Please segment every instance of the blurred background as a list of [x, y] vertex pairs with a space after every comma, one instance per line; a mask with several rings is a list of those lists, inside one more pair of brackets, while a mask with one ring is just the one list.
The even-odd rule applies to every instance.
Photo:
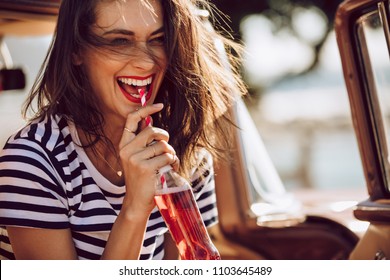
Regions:
[[245, 59], [242, 71], [250, 92], [246, 102], [271, 157], [283, 181], [288, 189], [365, 189], [364, 176], [351, 118], [348, 96], [344, 82], [341, 64], [334, 31], [334, 18], [338, 5], [343, 1], [337, 0], [227, 0], [214, 0], [215, 5], [229, 17], [220, 20], [221, 28], [230, 30], [235, 40], [243, 42], [246, 46]]
[[[333, 28], [334, 15], [341, 0], [303, 0], [299, 1], [285, 0], [213, 0], [212, 2], [227, 16], [219, 19], [217, 23], [220, 28], [230, 31], [235, 40], [243, 42], [246, 50], [242, 73], [249, 88], [250, 94], [245, 100], [273, 162], [287, 189], [364, 189], [365, 185], [357, 144], [352, 125], [347, 93], [344, 83], [340, 60]], [[1, 132], [0, 145], [3, 146], [8, 136], [24, 123], [20, 116], [20, 109], [28, 91], [32, 85], [51, 40], [51, 36], [45, 35], [38, 38], [20, 37], [4, 37], [10, 51], [15, 66], [22, 65], [27, 75], [26, 91], [9, 91], [0, 93], [0, 120]], [[29, 45], [29, 52], [25, 51], [25, 45]]]

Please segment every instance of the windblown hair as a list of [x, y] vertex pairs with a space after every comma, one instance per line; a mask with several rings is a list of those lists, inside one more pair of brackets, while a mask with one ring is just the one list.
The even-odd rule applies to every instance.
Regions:
[[[164, 14], [165, 46], [168, 59], [168, 68], [163, 82], [158, 93], [156, 102], [161, 102], [165, 104], [163, 111], [154, 120], [154, 125], [167, 130], [170, 135], [170, 144], [174, 147], [182, 165], [181, 169], [186, 175], [196, 159], [196, 150], [201, 147], [205, 148], [217, 159], [225, 158], [225, 152], [229, 150], [230, 137], [229, 129], [235, 126], [227, 115], [227, 110], [246, 90], [239, 73], [241, 46], [223, 34], [218, 33], [213, 29], [211, 24], [218, 11], [205, 0], [161, 0]], [[100, 112], [98, 104], [91, 92], [92, 88], [82, 67], [73, 63], [72, 58], [84, 48], [98, 42], [91, 42], [91, 27], [96, 21], [96, 6], [99, 1], [127, 1], [125, 0], [62, 0], [56, 31], [48, 55], [23, 109], [24, 117], [28, 115], [29, 110], [37, 109], [32, 119], [40, 118], [46, 114], [62, 114], [89, 135], [92, 145], [101, 139], [107, 139], [103, 133], [104, 117]], [[207, 19], [199, 14], [200, 9], [210, 12], [211, 17]], [[36, 99], [37, 108], [33, 106]]]

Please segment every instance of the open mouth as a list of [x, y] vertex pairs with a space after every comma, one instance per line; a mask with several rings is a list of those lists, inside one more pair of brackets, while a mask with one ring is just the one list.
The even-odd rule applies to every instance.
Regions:
[[152, 84], [154, 76], [155, 75], [150, 75], [152, 76], [144, 77], [119, 77], [117, 80], [119, 86], [122, 92], [127, 99], [133, 102], [137, 103], [141, 103], [141, 97], [138, 90], [142, 89], [145, 91], [146, 97], [146, 101], [150, 98], [152, 91]]

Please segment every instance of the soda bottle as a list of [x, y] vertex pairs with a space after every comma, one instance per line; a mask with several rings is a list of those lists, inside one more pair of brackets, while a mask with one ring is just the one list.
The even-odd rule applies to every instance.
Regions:
[[193, 194], [192, 189], [188, 181], [172, 170], [171, 165], [160, 169], [161, 176], [156, 191], [155, 200], [161, 214], [170, 232], [179, 252], [180, 258], [184, 260], [219, 260], [220, 256], [209, 236]]

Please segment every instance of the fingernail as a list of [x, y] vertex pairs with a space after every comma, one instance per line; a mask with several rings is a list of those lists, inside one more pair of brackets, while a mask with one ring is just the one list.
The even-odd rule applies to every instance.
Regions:
[[156, 103], [152, 105], [154, 106], [152, 107], [161, 108], [165, 105], [162, 103]]

